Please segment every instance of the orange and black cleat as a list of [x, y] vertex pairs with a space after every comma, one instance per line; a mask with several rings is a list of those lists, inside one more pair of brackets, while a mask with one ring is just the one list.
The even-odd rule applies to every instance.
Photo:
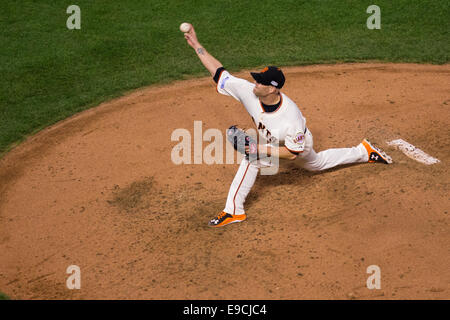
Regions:
[[239, 222], [246, 220], [246, 216], [245, 214], [239, 215], [233, 215], [225, 212], [221, 212], [218, 216], [209, 221], [209, 226], [214, 227], [222, 227], [229, 224]]
[[373, 163], [379, 163], [390, 164], [393, 162], [391, 157], [389, 156], [383, 151], [378, 148], [373, 146], [366, 138], [362, 142], [368, 153], [369, 158], [368, 162]]

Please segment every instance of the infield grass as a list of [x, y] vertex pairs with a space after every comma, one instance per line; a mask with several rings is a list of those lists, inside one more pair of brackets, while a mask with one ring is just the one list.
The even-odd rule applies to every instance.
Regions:
[[257, 68], [270, 64], [283, 66], [319, 63], [353, 62], [370, 60], [443, 64], [449, 61], [450, 2], [445, 0], [377, 0], [376, 4], [381, 8], [381, 30], [367, 30], [366, 19], [370, 16], [365, 9], [375, 1], [357, 0], [216, 1], [204, 0], [192, 1], [150, 0], [77, 0], [76, 4], [81, 8], [81, 30], [68, 30], [66, 26], [68, 15], [65, 10], [74, 1], [1, 1], [0, 10], [0, 157], [13, 146], [28, 136], [60, 120], [138, 87], [192, 77], [208, 75], [191, 48], [186, 43], [178, 27], [182, 21], [194, 23], [200, 42], [230, 70]]

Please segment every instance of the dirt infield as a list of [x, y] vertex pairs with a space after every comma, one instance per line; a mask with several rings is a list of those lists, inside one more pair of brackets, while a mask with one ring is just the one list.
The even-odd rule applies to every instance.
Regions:
[[[178, 142], [171, 141], [171, 133], [179, 127], [193, 132], [194, 121], [203, 121], [203, 132], [210, 128], [224, 129], [233, 124], [251, 127], [252, 123], [244, 108], [236, 100], [218, 94], [210, 77], [143, 89], [72, 117], [33, 136], [0, 160], [0, 289], [14, 299], [373, 299], [450, 299], [450, 230], [449, 226], [450, 96], [450, 66], [399, 64], [349, 64], [284, 68], [287, 80], [283, 91], [299, 105], [313, 134], [316, 150], [357, 145], [366, 136], [393, 156], [393, 165], [361, 164], [315, 173], [305, 171], [292, 162], [285, 162], [276, 176], [259, 176], [246, 204], [248, 219], [244, 222], [217, 229], [209, 228], [206, 223], [222, 209], [238, 164], [206, 164], [176, 165], [171, 162], [171, 150]], [[442, 162], [428, 166], [415, 161], [385, 143], [399, 138], [406, 140]], [[81, 290], [68, 290], [66, 268], [74, 264], [81, 268]], [[368, 290], [366, 268], [375, 264], [381, 268], [381, 289]], [[251, 79], [246, 71], [237, 75]]]

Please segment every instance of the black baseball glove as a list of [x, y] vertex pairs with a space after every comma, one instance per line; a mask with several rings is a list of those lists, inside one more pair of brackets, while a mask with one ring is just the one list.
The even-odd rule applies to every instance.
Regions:
[[[227, 138], [229, 142], [233, 145], [234, 149], [241, 153], [246, 155], [246, 160], [254, 160], [258, 159], [258, 153], [257, 142], [250, 136], [246, 134], [244, 130], [238, 128], [235, 124], [227, 129]], [[245, 148], [247, 145], [249, 148], [249, 152], [246, 152]]]

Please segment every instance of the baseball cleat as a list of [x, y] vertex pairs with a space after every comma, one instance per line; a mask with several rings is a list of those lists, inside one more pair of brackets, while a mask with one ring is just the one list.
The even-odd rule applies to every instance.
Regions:
[[362, 142], [368, 153], [369, 157], [368, 163], [379, 163], [390, 164], [393, 162], [391, 157], [389, 156], [383, 151], [378, 148], [373, 146], [366, 138]]
[[229, 224], [246, 220], [246, 216], [245, 214], [239, 215], [232, 215], [228, 213], [224, 212], [221, 212], [218, 216], [209, 221], [209, 226], [214, 227], [222, 227]]

